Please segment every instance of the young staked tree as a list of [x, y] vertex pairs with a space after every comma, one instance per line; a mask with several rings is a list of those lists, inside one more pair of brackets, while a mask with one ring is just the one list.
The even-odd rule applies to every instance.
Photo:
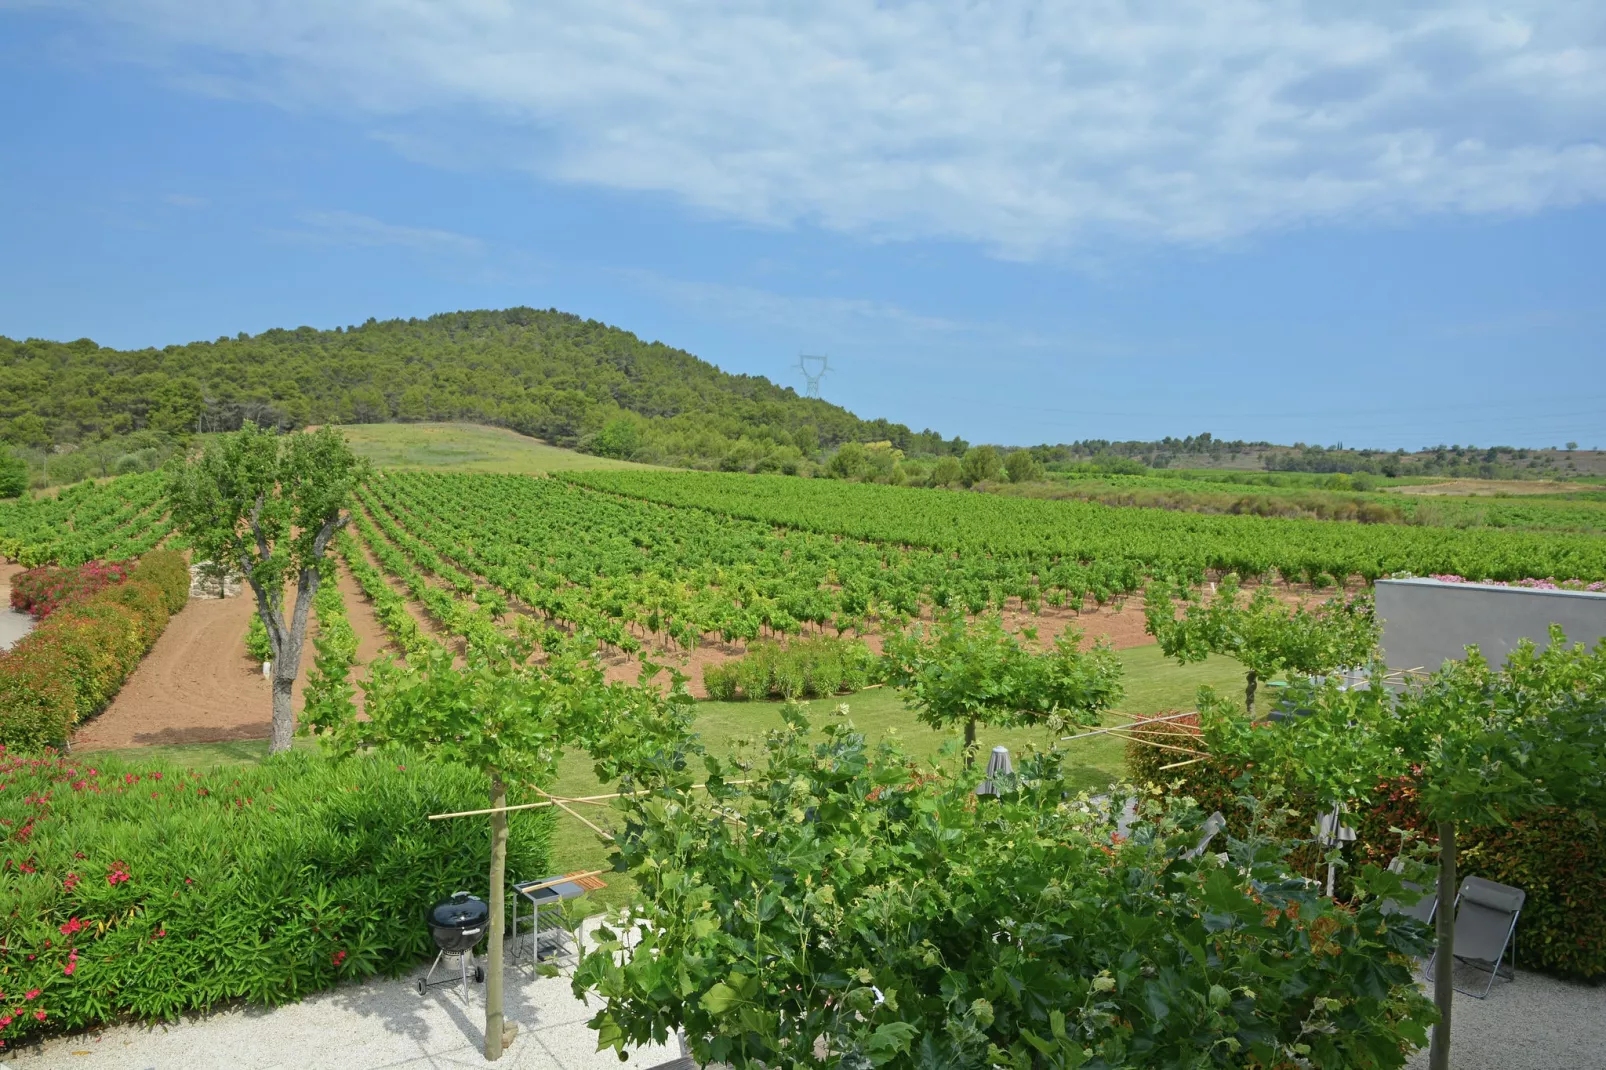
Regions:
[[1069, 627], [1046, 649], [1037, 649], [1035, 629], [1009, 632], [995, 614], [970, 621], [956, 611], [930, 625], [917, 624], [905, 632], [895, 632], [886, 639], [884, 653], [891, 671], [890, 682], [906, 691], [906, 702], [923, 722], [939, 730], [963, 724], [966, 752], [975, 744], [977, 724], [999, 727], [1043, 722], [1056, 715], [1068, 724], [1096, 724], [1101, 714], [1122, 697], [1121, 662], [1103, 641], [1086, 652], [1080, 649], [1081, 631]]
[[1544, 652], [1526, 639], [1495, 672], [1472, 647], [1465, 661], [1451, 662], [1418, 687], [1391, 702], [1378, 681], [1365, 691], [1344, 691], [1329, 683], [1309, 689], [1298, 701], [1310, 714], [1273, 727], [1252, 727], [1232, 713], [1200, 705], [1210, 750], [1251, 761], [1258, 777], [1287, 778], [1328, 796], [1364, 801], [1379, 782], [1407, 774], [1415, 785], [1421, 815], [1438, 840], [1437, 929], [1434, 993], [1440, 1019], [1433, 1032], [1430, 1068], [1449, 1068], [1454, 958], [1454, 903], [1458, 882], [1457, 836], [1465, 830], [1500, 825], [1543, 809], [1564, 808], [1606, 814], [1606, 641], [1591, 650], [1567, 646], [1561, 630], [1553, 627]]
[[[1288, 606], [1277, 599], [1269, 586], [1259, 586], [1247, 600], [1242, 598], [1239, 577], [1230, 573], [1221, 580], [1209, 602], [1193, 602], [1189, 589], [1157, 580], [1149, 584], [1145, 601], [1146, 631], [1156, 637], [1163, 653], [1183, 664], [1201, 661], [1211, 653], [1232, 657], [1245, 667], [1245, 708], [1253, 716], [1257, 685], [1281, 672], [1318, 675], [1343, 667], [1364, 667], [1375, 658], [1381, 633], [1369, 599], [1333, 599], [1316, 609]], [[1183, 615], [1177, 616], [1175, 594], [1184, 604]]]
[[[547, 652], [543, 664], [531, 665], [532, 647], [513, 638], [502, 648], [469, 647], [464, 665], [455, 665], [451, 652], [439, 647], [402, 664], [383, 657], [372, 664], [365, 689], [364, 718], [359, 720], [349, 704], [328, 704], [308, 726], [340, 756], [393, 747], [478, 770], [488, 778], [491, 836], [488, 882], [489, 922], [484, 1056], [498, 1060], [518, 1030], [505, 1019], [503, 973], [507, 880], [507, 812], [509, 791], [538, 790], [551, 783], [565, 746], [581, 746], [596, 756], [598, 777], [612, 779], [624, 763], [639, 761], [642, 752], [678, 745], [693, 717], [693, 703], [680, 675], [673, 676], [667, 696], [648, 686], [605, 685], [592, 642], [562, 638], [549, 631], [543, 641]], [[649, 665], [643, 667], [643, 685], [658, 669]]]
[[[310, 608], [320, 582], [328, 543], [350, 517], [345, 511], [366, 470], [337, 430], [330, 427], [284, 435], [247, 423], [241, 431], [220, 436], [173, 470], [169, 485], [172, 522], [190, 543], [195, 561], [210, 560], [219, 568], [239, 569], [251, 587], [272, 654], [272, 754], [288, 749], [295, 731], [291, 689], [299, 670]], [[285, 585], [295, 583], [295, 602], [286, 617]]]

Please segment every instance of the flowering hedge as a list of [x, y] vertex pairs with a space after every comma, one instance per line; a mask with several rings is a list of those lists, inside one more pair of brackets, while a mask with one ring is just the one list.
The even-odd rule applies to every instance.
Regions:
[[[460, 767], [378, 755], [340, 763], [299, 751], [253, 766], [219, 768], [205, 773], [105, 754], [21, 756], [0, 751], [0, 941], [0, 1041], [11, 1046], [36, 1034], [80, 1029], [121, 1018], [164, 1019], [239, 998], [263, 1005], [293, 1000], [345, 980], [402, 971], [435, 951], [422, 914], [432, 902], [462, 888], [484, 896], [490, 830], [485, 818], [429, 822], [427, 814], [483, 807], [489, 791], [485, 778]], [[550, 819], [538, 810], [510, 820], [508, 877], [526, 879], [547, 872]]]
[[0, 658], [0, 744], [12, 746], [43, 746], [67, 739], [75, 725], [104, 708], [165, 629], [170, 615], [187, 604], [189, 585], [188, 569], [181, 555], [170, 551], [152, 551], [128, 572], [127, 578], [55, 608], [39, 626]]
[[[1581, 815], [1558, 809], [1496, 828], [1464, 829], [1458, 833], [1461, 872], [1523, 888], [1528, 896], [1519, 928], [1520, 966], [1588, 980], [1606, 978], [1606, 827]], [[1128, 774], [1135, 781], [1179, 786], [1180, 793], [1194, 797], [1205, 810], [1220, 809], [1236, 832], [1248, 818], [1233, 783], [1246, 769], [1212, 758], [1164, 772], [1158, 766], [1188, 757], [1130, 741], [1127, 748]], [[1432, 844], [1438, 842], [1415, 805], [1415, 788], [1408, 779], [1377, 784], [1372, 808], [1348, 819], [1359, 833], [1353, 861], [1386, 864], [1401, 846], [1397, 829], [1410, 829]], [[1199, 734], [1196, 717], [1139, 728], [1135, 734], [1169, 745], [1194, 746]], [[1307, 835], [1302, 827], [1315, 819], [1315, 799], [1285, 799], [1293, 811], [1289, 833]], [[1319, 852], [1309, 849], [1295, 853], [1292, 859], [1313, 874]]]
[[11, 582], [10, 604], [13, 609], [29, 613], [37, 619], [44, 619], [63, 606], [90, 596], [107, 586], [125, 581], [133, 568], [133, 561], [102, 562], [92, 561], [76, 567], [38, 567], [19, 574]]

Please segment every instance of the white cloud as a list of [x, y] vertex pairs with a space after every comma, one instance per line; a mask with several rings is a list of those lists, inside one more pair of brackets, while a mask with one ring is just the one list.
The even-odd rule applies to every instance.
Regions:
[[1400, 220], [1431, 213], [1524, 214], [1606, 197], [1606, 15], [1598, 5], [1514, 0], [1497, 8], [1477, 0], [1354, 0], [1346, 5], [1285, 0], [992, 1], [812, 0], [808, 3], [454, 0], [287, 0], [266, 5], [258, 0], [80, 0], [96, 20], [119, 24], [118, 45], [130, 56], [163, 58], [195, 86], [368, 116], [390, 138], [428, 157], [523, 167], [552, 180], [669, 194], [706, 213], [769, 225], [807, 223], [878, 238], [939, 237], [980, 243], [1006, 255], [1030, 256], [1113, 237], [1202, 245], [1305, 223]]
[[307, 229], [276, 232], [282, 236], [294, 239], [341, 245], [372, 246], [397, 246], [424, 252], [442, 252], [462, 255], [480, 253], [482, 245], [479, 239], [447, 231], [391, 224], [363, 215], [342, 211], [306, 213], [298, 218]]

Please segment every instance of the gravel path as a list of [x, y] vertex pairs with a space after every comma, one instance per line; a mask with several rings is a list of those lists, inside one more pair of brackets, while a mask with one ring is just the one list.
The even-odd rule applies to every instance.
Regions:
[[[1451, 1063], [1453, 1070], [1606, 1070], [1606, 985], [1589, 986], [1569, 983], [1519, 969], [1515, 982], [1497, 980], [1487, 999], [1482, 1000], [1457, 992], [1452, 1013]], [[1464, 966], [1456, 971], [1457, 984], [1481, 991], [1489, 975]], [[1426, 1070], [1429, 1061], [1426, 1049], [1409, 1061], [1407, 1070]]]

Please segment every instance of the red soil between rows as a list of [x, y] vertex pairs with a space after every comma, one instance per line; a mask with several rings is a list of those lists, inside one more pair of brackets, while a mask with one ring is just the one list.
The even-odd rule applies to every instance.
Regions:
[[[86, 749], [260, 739], [269, 736], [271, 697], [269, 683], [244, 652], [244, 639], [255, 604], [248, 596], [194, 600], [179, 613], [109, 707], [77, 731], [73, 746]], [[1146, 633], [1141, 596], [1133, 596], [1118, 604], [1079, 612], [1045, 606], [1038, 616], [1017, 608], [1003, 613], [1010, 628], [1035, 627], [1041, 641], [1050, 642], [1069, 626], [1082, 629], [1084, 647], [1102, 639], [1118, 650], [1154, 643]], [[382, 653], [394, 653], [370, 603], [343, 565], [337, 579], [359, 646], [353, 683], [366, 677], [366, 665]], [[674, 666], [689, 677], [689, 688], [696, 697], [707, 697], [702, 682], [703, 669], [741, 657], [743, 645], [708, 642], [690, 653], [668, 652], [652, 658], [656, 663]], [[634, 682], [639, 674], [640, 658], [616, 653], [604, 659], [606, 680]], [[408, 607], [428, 634], [445, 639], [435, 621], [409, 599]], [[313, 655], [310, 635], [294, 694], [297, 711], [302, 707], [302, 686]], [[1278, 591], [1287, 601], [1303, 601], [1327, 595], [1295, 588]], [[865, 637], [873, 649], [880, 650], [879, 636]], [[7, 565], [1, 579], [21, 570]], [[399, 595], [406, 591], [392, 580]]]

